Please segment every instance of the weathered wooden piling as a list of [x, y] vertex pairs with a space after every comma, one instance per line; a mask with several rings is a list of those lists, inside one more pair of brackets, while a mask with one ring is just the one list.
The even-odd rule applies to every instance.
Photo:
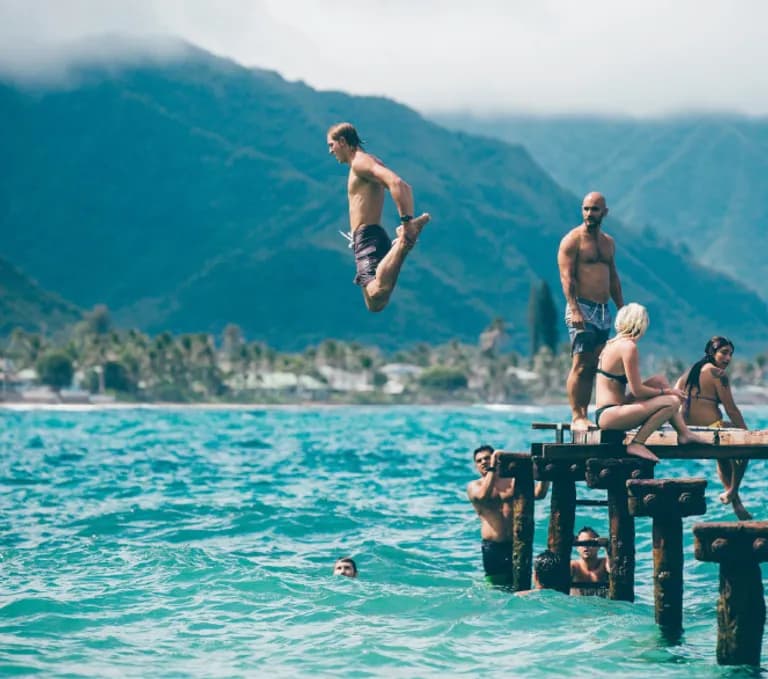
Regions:
[[683, 546], [682, 517], [704, 514], [706, 510], [705, 490], [707, 483], [705, 479], [633, 479], [626, 482], [628, 494], [628, 511], [634, 517], [652, 517], [655, 618], [664, 635], [671, 641], [677, 641], [682, 631], [683, 577]]
[[588, 487], [607, 490], [609, 518], [609, 533], [611, 544], [608, 554], [610, 570], [608, 598], [617, 600], [634, 601], [635, 547], [635, 533], [634, 518], [629, 514], [626, 482], [631, 479], [653, 478], [653, 464], [638, 458], [593, 458], [586, 461], [586, 481]]
[[567, 594], [570, 590], [570, 560], [573, 543], [576, 503], [576, 481], [583, 481], [585, 477], [585, 467], [583, 461], [572, 462], [562, 461], [547, 461], [534, 457], [534, 472], [536, 480], [551, 481], [550, 518], [548, 532], [548, 549], [560, 556], [560, 566], [555, 589]]
[[534, 533], [534, 486], [532, 460], [530, 453], [524, 452], [502, 452], [499, 457], [499, 476], [515, 479], [512, 504], [513, 512], [513, 591], [523, 591], [531, 589], [532, 558]]
[[766, 611], [760, 567], [760, 563], [768, 560], [768, 522], [761, 521], [743, 522], [699, 523], [693, 526], [695, 557], [699, 560], [719, 563], [720, 572], [720, 591], [717, 609], [718, 628], [717, 647], [717, 662], [722, 665], [748, 665], [759, 666]]

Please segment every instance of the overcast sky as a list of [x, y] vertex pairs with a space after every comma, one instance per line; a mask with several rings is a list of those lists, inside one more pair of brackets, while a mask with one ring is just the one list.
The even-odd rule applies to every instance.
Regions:
[[196, 0], [0, 0], [0, 69], [27, 73], [54, 64], [59, 68], [73, 51], [64, 45], [88, 36], [119, 32], [131, 36], [174, 35], [246, 65], [274, 69], [290, 80], [300, 79], [317, 88], [387, 96], [424, 111], [463, 109], [479, 112], [591, 113], [653, 115], [692, 110], [719, 110], [768, 115], [768, 0]]

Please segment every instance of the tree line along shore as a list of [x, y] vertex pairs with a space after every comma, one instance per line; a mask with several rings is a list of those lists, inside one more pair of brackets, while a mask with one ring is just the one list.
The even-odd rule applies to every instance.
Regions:
[[[543, 283], [532, 286], [528, 314], [530, 343], [528, 355], [506, 350], [505, 322], [498, 317], [486, 329], [479, 329], [476, 345], [454, 341], [436, 345], [422, 343], [390, 352], [355, 342], [327, 339], [300, 352], [280, 352], [260, 341], [247, 341], [239, 327], [230, 323], [219, 336], [203, 333], [173, 335], [167, 331], [152, 337], [139, 331], [114, 328], [107, 307], [97, 306], [61, 336], [52, 337], [18, 328], [0, 343], [0, 401], [90, 401], [107, 398], [123, 402], [214, 403], [286, 403], [309, 402], [365, 404], [427, 403], [566, 403], [565, 382], [571, 364], [568, 346], [558, 342], [559, 319], [548, 287]], [[728, 371], [739, 402], [768, 403], [768, 351], [750, 360], [735, 360]], [[651, 369], [675, 379], [688, 366], [678, 359], [657, 359]]]

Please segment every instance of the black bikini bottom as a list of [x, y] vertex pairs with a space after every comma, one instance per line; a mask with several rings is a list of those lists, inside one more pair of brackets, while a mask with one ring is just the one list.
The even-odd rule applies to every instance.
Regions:
[[604, 406], [600, 407], [595, 410], [595, 423], [598, 428], [600, 428], [599, 422], [601, 414], [606, 410], [610, 408], [615, 407], [622, 404], [611, 404]]

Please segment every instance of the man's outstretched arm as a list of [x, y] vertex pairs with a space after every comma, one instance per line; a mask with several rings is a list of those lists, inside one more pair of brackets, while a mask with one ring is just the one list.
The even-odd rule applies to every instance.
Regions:
[[413, 216], [414, 206], [414, 200], [411, 186], [393, 171], [371, 156], [367, 154], [355, 159], [353, 170], [359, 175], [369, 180], [378, 182], [387, 188], [398, 210], [400, 216]]

